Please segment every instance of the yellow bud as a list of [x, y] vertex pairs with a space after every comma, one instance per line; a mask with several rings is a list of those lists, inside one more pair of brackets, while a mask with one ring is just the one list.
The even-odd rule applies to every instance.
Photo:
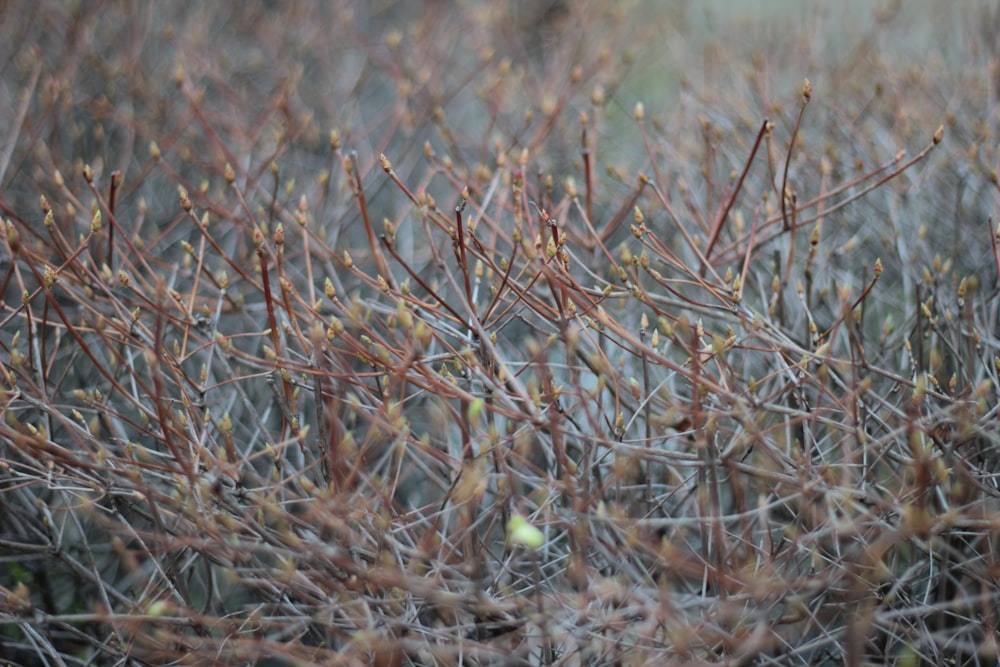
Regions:
[[532, 525], [522, 515], [515, 515], [507, 522], [507, 534], [508, 540], [512, 545], [523, 546], [532, 549], [537, 549], [541, 547], [545, 541], [543, 533], [538, 529]]

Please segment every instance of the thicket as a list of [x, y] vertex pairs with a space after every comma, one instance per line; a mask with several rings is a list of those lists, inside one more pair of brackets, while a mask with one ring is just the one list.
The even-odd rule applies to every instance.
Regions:
[[997, 111], [1000, 8], [965, 2], [961, 11], [861, 3], [850, 21], [795, 5], [770, 31], [711, 4], [548, 2], [278, 3], [2, 3], [0, 204], [4, 226], [0, 248], [0, 650], [6, 663], [47, 665], [996, 664], [998, 652], [998, 347]]

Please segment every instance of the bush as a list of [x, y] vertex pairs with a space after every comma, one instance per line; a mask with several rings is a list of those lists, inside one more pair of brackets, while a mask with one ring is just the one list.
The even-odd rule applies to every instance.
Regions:
[[761, 23], [723, 3], [672, 7], [561, 0], [505, 3], [273, 3], [262, 0], [230, 4], [7, 3], [3, 25], [5, 148], [0, 165], [4, 222], [0, 471], [0, 644], [11, 664], [852, 664], [996, 664], [998, 647], [997, 337], [1000, 230], [992, 219], [996, 189], [996, 10], [911, 12], [859, 3], [847, 21], [798, 6]]

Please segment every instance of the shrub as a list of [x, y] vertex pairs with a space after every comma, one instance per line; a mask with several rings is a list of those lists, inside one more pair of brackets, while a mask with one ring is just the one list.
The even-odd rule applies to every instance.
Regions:
[[[7, 135], [3, 157], [3, 438], [0, 442], [0, 641], [9, 660], [26, 664], [818, 664], [995, 662], [997, 653], [997, 285], [1000, 230], [993, 221], [995, 123], [995, 40], [960, 16], [937, 17], [964, 40], [944, 45], [919, 69], [885, 48], [914, 26], [896, 3], [872, 12], [871, 28], [838, 53], [823, 45], [853, 27], [816, 20], [757, 41], [762, 25], [706, 6], [610, 8], [599, 2], [426, 3], [68, 5], [10, 3], [4, 27]], [[1000, 16], [979, 8], [981, 26]]]

